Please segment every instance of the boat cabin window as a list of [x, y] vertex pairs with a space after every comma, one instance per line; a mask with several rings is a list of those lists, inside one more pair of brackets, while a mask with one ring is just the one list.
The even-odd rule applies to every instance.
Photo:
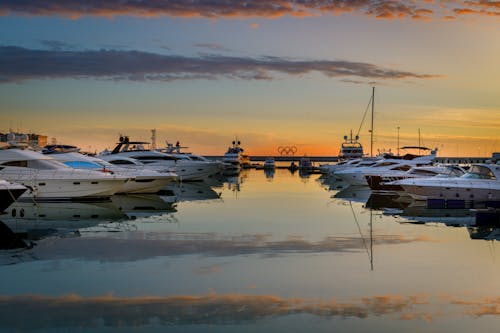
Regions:
[[421, 169], [415, 169], [409, 172], [411, 174], [420, 175], [429, 176], [433, 176], [437, 174], [437, 172], [431, 170]]
[[131, 157], [134, 158], [138, 160], [146, 162], [147, 161], [152, 161], [171, 160], [176, 160], [178, 159], [173, 156], [165, 155], [164, 156], [160, 155], [147, 155], [143, 156], [135, 156]]
[[118, 165], [133, 165], [135, 164], [131, 161], [127, 160], [113, 160], [115, 161], [110, 161], [111, 164]]
[[175, 158], [181, 160], [193, 160], [189, 157], [191, 156], [181, 155], [176, 155]]
[[375, 162], [362, 162], [364, 163], [360, 163], [360, 164], [356, 166], [358, 167], [362, 167], [375, 165], [377, 163]]
[[2, 163], [2, 165], [6, 166], [19, 167], [28, 167], [28, 161], [10, 161]]
[[481, 179], [496, 179], [496, 178], [493, 172], [488, 168], [483, 166], [478, 165], [475, 165], [471, 166], [468, 172], [463, 176], [464, 178]]
[[411, 169], [411, 167], [407, 165], [403, 165], [399, 166], [396, 167], [390, 169], [392, 170], [405, 171], [407, 171]]
[[191, 155], [189, 155], [190, 159], [198, 161], [207, 161], [207, 159], [201, 156]]
[[449, 171], [448, 175], [454, 177], [458, 177], [464, 175], [464, 170], [460, 169], [462, 168], [455, 167], [451, 167], [449, 170]]
[[395, 162], [382, 162], [378, 164], [373, 166], [374, 167], [384, 167], [394, 165], [398, 163]]

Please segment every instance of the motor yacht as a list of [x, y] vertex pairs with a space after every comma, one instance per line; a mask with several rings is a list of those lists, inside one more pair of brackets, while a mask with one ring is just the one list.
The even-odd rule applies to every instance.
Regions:
[[179, 177], [180, 181], [196, 181], [201, 180], [213, 174], [214, 170], [212, 165], [203, 161], [197, 161], [186, 158], [180, 158], [173, 155], [153, 150], [145, 149], [144, 146], [147, 142], [131, 142], [128, 137], [120, 137], [120, 140], [116, 147], [110, 152], [103, 152], [98, 157], [103, 159], [109, 161], [108, 156], [111, 155], [122, 157], [126, 157], [135, 159], [146, 165], [149, 168], [158, 171], [162, 168], [166, 171], [174, 171]]
[[231, 145], [223, 156], [222, 161], [224, 164], [224, 169], [227, 170], [239, 170], [242, 168], [243, 156], [244, 149], [240, 147], [241, 142], [236, 140], [232, 142], [232, 147]]
[[365, 177], [366, 174], [375, 175], [383, 174], [386, 175], [395, 171], [409, 171], [412, 167], [432, 164], [435, 159], [437, 150], [432, 150], [430, 155], [424, 155], [420, 156], [416, 155], [408, 154], [398, 158], [394, 156], [390, 156], [389, 158], [385, 158], [370, 166], [358, 167], [349, 168], [335, 173], [335, 176], [350, 185], [363, 186], [368, 186], [368, 183]]
[[98, 172], [91, 170], [77, 170], [69, 167], [60, 162], [56, 161], [48, 156], [34, 151], [18, 149], [4, 149], [0, 151], [0, 178], [24, 185], [28, 190], [20, 197], [30, 197], [36, 199], [44, 199], [57, 200], [74, 199], [107, 198], [116, 192], [123, 184], [129, 180], [128, 177], [123, 177], [106, 173]]
[[304, 156], [300, 159], [298, 169], [299, 167], [299, 171], [308, 172], [314, 171], [313, 170], [314, 168], [312, 163], [309, 157], [305, 156]]
[[351, 129], [350, 136], [349, 138], [346, 134], [344, 137], [344, 142], [342, 143], [338, 158], [341, 160], [362, 158], [364, 154], [362, 145], [359, 142], [359, 137], [357, 134], [353, 139], [353, 134]]
[[447, 177], [460, 177], [467, 172], [459, 166], [451, 165], [430, 165], [428, 166], [416, 166], [407, 171], [397, 170], [384, 170], [376, 174], [365, 173], [365, 177], [369, 186], [373, 191], [396, 192], [401, 192], [405, 190], [399, 185], [392, 184], [393, 181], [411, 178]]
[[171, 143], [167, 143], [167, 147], [164, 149], [160, 149], [160, 151], [170, 154], [180, 159], [182, 159], [203, 162], [206, 166], [206, 167], [211, 169], [212, 175], [218, 174], [218, 173], [222, 172], [223, 168], [223, 162], [219, 160], [210, 160], [203, 156], [191, 153], [192, 152], [181, 152], [181, 149], [188, 148], [180, 145], [178, 140], [175, 146]]
[[415, 178], [399, 180], [389, 184], [399, 185], [403, 188], [405, 192], [415, 199], [435, 199], [456, 200], [479, 201], [500, 201], [500, 165], [496, 164], [473, 164], [465, 174], [460, 177], [452, 178], [430, 177], [432, 178]]
[[75, 152], [67, 152], [65, 153], [51, 153], [50, 156], [54, 159], [63, 163], [66, 165], [76, 169], [83, 169], [111, 173], [119, 176], [128, 177], [129, 181], [123, 184], [117, 193], [156, 193], [170, 183], [177, 180], [177, 175], [172, 172], [166, 172], [160, 173], [153, 170], [142, 168], [126, 168], [116, 165], [110, 163], [101, 159], [85, 155]]
[[330, 177], [334, 177], [336, 173], [351, 168], [366, 167], [374, 165], [383, 158], [378, 157], [376, 158], [364, 158], [345, 160], [333, 165], [324, 165], [319, 169], [322, 169], [322, 173], [326, 173]]
[[274, 157], [269, 157], [267, 158], [266, 158], [263, 165], [263, 169], [265, 169], [270, 170], [275, 169], [275, 161]]
[[0, 214], [18, 199], [27, 189], [25, 186], [18, 184], [13, 183], [0, 179]]

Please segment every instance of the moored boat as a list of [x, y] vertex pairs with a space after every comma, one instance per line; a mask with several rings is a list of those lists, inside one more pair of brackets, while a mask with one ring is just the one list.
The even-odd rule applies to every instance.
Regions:
[[453, 200], [476, 201], [500, 201], [500, 165], [496, 164], [473, 164], [464, 176], [453, 178], [441, 178], [437, 177], [425, 178], [417, 178], [398, 180], [389, 184], [399, 185], [403, 188], [405, 192], [415, 199], [430, 199]]
[[74, 199], [87, 199], [108, 198], [116, 192], [130, 178], [89, 170], [79, 170], [73, 169], [47, 156], [40, 153], [24, 149], [5, 149], [0, 151], [0, 178], [21, 184], [29, 189], [21, 197], [31, 197], [35, 199], [61, 200]]

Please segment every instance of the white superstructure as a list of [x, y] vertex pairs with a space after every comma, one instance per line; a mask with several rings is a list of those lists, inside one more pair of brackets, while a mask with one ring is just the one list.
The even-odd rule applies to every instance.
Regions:
[[29, 189], [21, 197], [32, 197], [36, 199], [76, 199], [99, 198], [108, 197], [115, 193], [124, 183], [128, 181], [128, 177], [122, 177], [105, 173], [88, 170], [75, 170], [47, 156], [34, 151], [17, 149], [5, 149], [0, 151], [0, 178], [21, 184]]
[[428, 155], [420, 156], [408, 155], [408, 157], [399, 159], [393, 158], [383, 159], [372, 165], [363, 167], [357, 167], [349, 168], [339, 172], [335, 172], [335, 176], [341, 179], [350, 185], [363, 186], [369, 186], [365, 176], [368, 174], [372, 175], [389, 174], [395, 171], [407, 171], [415, 166], [431, 164], [435, 159], [436, 155], [436, 151], [434, 150]]
[[155, 193], [159, 191], [171, 182], [177, 180], [177, 175], [172, 172], [167, 172], [161, 173], [144, 168], [124, 168], [110, 163], [101, 159], [73, 152], [67, 153], [54, 153], [49, 156], [75, 169], [83, 169], [111, 173], [116, 175], [130, 178], [128, 182], [124, 183], [117, 193]]
[[103, 153], [97, 157], [109, 161], [114, 156], [132, 158], [137, 160], [144, 164], [149, 168], [159, 172], [161, 168], [166, 171], [174, 171], [179, 177], [180, 181], [189, 181], [202, 180], [214, 173], [214, 168], [210, 163], [203, 161], [197, 161], [189, 159], [179, 158], [170, 154], [168, 154], [153, 150], [144, 149], [143, 145], [149, 143], [145, 142], [130, 142], [128, 137], [121, 137], [119, 142], [112, 152]]
[[467, 173], [460, 177], [454, 178], [439, 178], [441, 177], [405, 179], [393, 182], [391, 184], [399, 185], [411, 196], [416, 199], [435, 199], [458, 200], [483, 201], [500, 201], [500, 165], [494, 164], [475, 164], [470, 167]]

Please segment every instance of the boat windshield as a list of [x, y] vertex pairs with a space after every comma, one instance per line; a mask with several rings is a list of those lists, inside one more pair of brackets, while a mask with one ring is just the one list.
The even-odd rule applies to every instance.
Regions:
[[438, 172], [432, 170], [422, 169], [412, 169], [414, 170], [410, 170], [409, 174], [419, 175], [428, 176], [434, 176], [438, 174]]
[[411, 169], [411, 167], [407, 165], [400, 165], [402, 166], [397, 166], [393, 168], [390, 169], [392, 170], [403, 171], [407, 171]]
[[488, 168], [484, 166], [478, 165], [475, 165], [471, 166], [468, 172], [462, 176], [462, 178], [477, 179], [496, 179], [496, 178], [493, 172]]
[[116, 165], [136, 165], [133, 161], [127, 160], [111, 160], [110, 163]]
[[384, 167], [394, 165], [399, 163], [393, 162], [380, 162], [382, 163], [378, 163], [378, 164], [373, 166], [374, 168], [379, 167]]
[[375, 162], [364, 162], [360, 163], [356, 166], [358, 167], [362, 167], [375, 165], [377, 163]]
[[148, 162], [166, 160], [176, 160], [178, 159], [173, 156], [169, 155], [142, 155], [137, 156], [132, 156], [132, 158], [136, 159], [142, 162]]
[[197, 161], [208, 161], [207, 159], [201, 156], [193, 155], [189, 155], [190, 159]]
[[38, 160], [28, 160], [27, 167], [29, 168], [43, 170], [69, 169], [69, 167], [58, 161], [50, 159], [40, 159]]

